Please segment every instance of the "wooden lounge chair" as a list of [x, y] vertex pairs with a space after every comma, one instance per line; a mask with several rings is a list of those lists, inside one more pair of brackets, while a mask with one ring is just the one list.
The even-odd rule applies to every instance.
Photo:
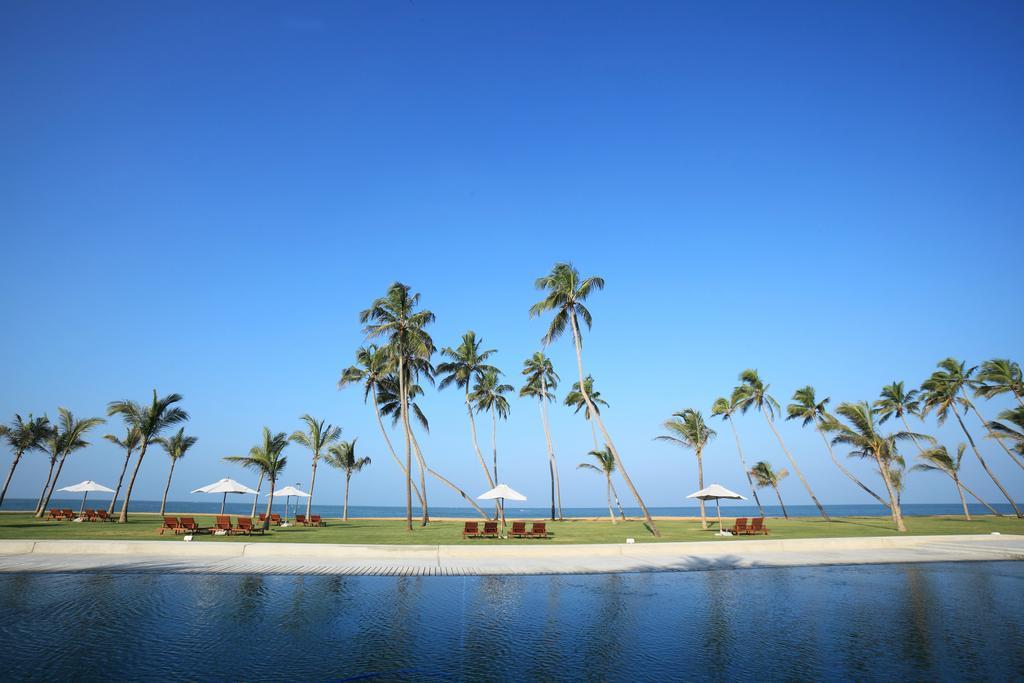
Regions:
[[549, 534], [546, 529], [546, 523], [540, 522], [534, 522], [528, 535], [532, 538], [548, 538]]
[[69, 521], [73, 521], [77, 517], [73, 510], [69, 509], [61, 509], [61, 514], [62, 518], [66, 519]]
[[241, 533], [251, 535], [258, 532], [262, 535], [264, 534], [264, 530], [261, 525], [257, 526], [254, 526], [251, 517], [238, 517], [238, 524], [236, 528], [236, 533]]
[[261, 524], [266, 521], [267, 517], [266, 513], [259, 513], [258, 517], [259, 521]]
[[170, 530], [177, 534], [181, 528], [180, 522], [177, 517], [169, 516], [165, 516], [163, 519], [163, 523], [159, 530], [159, 534], [162, 535], [165, 530]]
[[483, 530], [480, 535], [484, 537], [499, 537], [499, 527], [498, 522], [485, 522]]
[[465, 522], [462, 534], [462, 536], [464, 539], [468, 537], [480, 537], [480, 530], [478, 522]]
[[518, 538], [528, 537], [528, 533], [526, 527], [526, 522], [516, 522], [512, 522], [512, 526], [510, 534], [511, 537]]
[[61, 510], [57, 508], [51, 508], [48, 515], [46, 519], [48, 520], [52, 519], [55, 520], [59, 520], [63, 518], [63, 514]]
[[279, 526], [282, 524], [282, 520], [281, 515], [273, 512], [270, 516], [271, 522], [273, 524]]
[[190, 517], [180, 517], [179, 526], [183, 533], [192, 534], [196, 534], [201, 533], [202, 530], [196, 522], [194, 518]]
[[326, 524], [322, 519], [321, 515], [311, 515], [308, 525], [311, 526], [326, 526]]
[[768, 535], [768, 528], [764, 524], [765, 517], [760, 517], [758, 518], [753, 518], [750, 526], [747, 532], [750, 535], [757, 535], [761, 534]]
[[229, 534], [235, 529], [232, 525], [230, 516], [225, 516], [217, 515], [214, 529], [218, 531], [222, 530]]
[[84, 509], [80, 516], [84, 521], [94, 521], [96, 512], [95, 509]]
[[727, 530], [728, 531], [735, 535], [744, 535], [748, 533], [748, 518], [737, 518], [733, 527]]
[[294, 521], [296, 525], [301, 524], [304, 526], [309, 526], [310, 524], [306, 518], [304, 514], [296, 514], [294, 517]]
[[96, 517], [97, 521], [107, 522], [108, 521], [114, 521], [112, 517], [108, 514], [106, 510], [100, 509], [96, 511]]

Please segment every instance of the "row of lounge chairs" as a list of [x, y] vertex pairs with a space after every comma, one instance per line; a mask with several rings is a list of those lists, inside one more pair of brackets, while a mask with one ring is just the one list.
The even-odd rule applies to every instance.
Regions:
[[735, 535], [759, 535], [761, 534], [768, 535], [769, 531], [764, 524], [765, 517], [761, 517], [751, 519], [748, 525], [748, 518], [737, 518], [734, 526], [727, 530]]
[[84, 509], [80, 515], [74, 512], [70, 509], [51, 508], [48, 513], [47, 520], [63, 520], [72, 521], [80, 517], [83, 521], [93, 522], [100, 521], [115, 521], [113, 517], [109, 515], [106, 510]]
[[[267, 518], [267, 514], [260, 514], [258, 523], [254, 526], [252, 518], [239, 516], [236, 524], [232, 524], [230, 515], [217, 515], [215, 524], [210, 527], [200, 527], [193, 517], [186, 517], [164, 516], [162, 525], [158, 530], [161, 535], [168, 530], [178, 533], [195, 534], [207, 532], [225, 531], [229, 534], [241, 534], [264, 533], [263, 525]], [[326, 526], [320, 515], [310, 515], [309, 520], [303, 515], [295, 515], [295, 523], [307, 526]], [[273, 513], [270, 517], [270, 524], [278, 526], [282, 524], [281, 514]]]
[[[462, 538], [500, 538], [499, 522], [484, 522], [482, 531], [478, 522], [465, 522], [462, 534]], [[532, 528], [528, 531], [526, 527], [526, 522], [517, 522], [513, 521], [509, 536], [515, 538], [549, 538], [550, 534], [546, 529], [546, 523], [536, 522], [532, 524]]]

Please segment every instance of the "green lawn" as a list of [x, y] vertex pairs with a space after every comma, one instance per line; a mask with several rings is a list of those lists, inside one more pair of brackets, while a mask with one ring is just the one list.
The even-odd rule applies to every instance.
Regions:
[[[554, 535], [549, 541], [529, 540], [461, 539], [462, 522], [433, 522], [425, 529], [416, 524], [413, 533], [406, 531], [402, 520], [352, 520], [345, 522], [329, 518], [327, 528], [296, 527], [274, 528], [265, 535], [218, 537], [203, 534], [195, 538], [200, 542], [281, 542], [359, 544], [467, 544], [620, 543], [631, 536], [638, 542], [656, 542], [640, 521], [628, 521], [612, 526], [608, 520], [578, 520], [548, 523], [548, 528]], [[132, 515], [128, 524], [51, 522], [36, 520], [29, 513], [0, 513], [0, 539], [182, 540], [169, 532], [159, 536], [160, 517], [154, 514], [137, 513]], [[769, 519], [770, 538], [854, 537], [898, 535], [887, 517], [844, 517], [827, 524], [819, 518]], [[1024, 522], [1011, 517], [978, 516], [970, 523], [957, 516], [906, 517], [909, 535], [972, 534], [997, 531], [1006, 534], [1024, 534]], [[663, 541], [697, 541], [722, 540], [713, 535], [715, 528], [702, 532], [699, 521], [681, 520], [658, 521]], [[209, 515], [193, 515], [201, 526], [210, 525], [215, 519]], [[756, 537], [739, 537], [739, 542]]]

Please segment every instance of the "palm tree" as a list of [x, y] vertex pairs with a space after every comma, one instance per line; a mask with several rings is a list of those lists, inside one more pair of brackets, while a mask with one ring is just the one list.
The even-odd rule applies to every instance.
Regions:
[[[497, 442], [497, 421], [499, 417], [506, 421], [510, 411], [509, 401], [502, 395], [515, 389], [512, 385], [500, 383], [501, 372], [496, 369], [492, 369], [483, 373], [475, 382], [471, 396], [477, 412], [490, 412], [492, 419], [492, 440], [493, 478], [496, 484], [500, 482], [498, 473]], [[498, 502], [499, 512], [504, 508], [500, 500]]]
[[311, 506], [314, 490], [317, 466], [322, 450], [340, 439], [342, 428], [328, 424], [305, 413], [300, 419], [306, 423], [307, 431], [297, 430], [290, 435], [290, 440], [312, 451], [312, 466], [311, 481], [307, 500], [306, 513], [307, 518], [311, 513]]
[[184, 400], [182, 396], [174, 392], [159, 399], [154, 388], [152, 402], [147, 406], [128, 400], [109, 402], [107, 412], [109, 416], [120, 414], [129, 428], [134, 428], [139, 432], [141, 441], [138, 457], [126, 491], [118, 521], [125, 524], [128, 519], [128, 508], [132, 491], [144, 457], [148, 449], [149, 444], [159, 437], [163, 431], [169, 427], [187, 420], [188, 413], [174, 404]]
[[789, 519], [787, 511], [785, 507], [778, 487], [780, 482], [789, 476], [789, 472], [784, 468], [774, 472], [769, 462], [759, 460], [749, 472], [753, 477], [755, 482], [758, 487], [763, 488], [769, 487], [773, 488], [776, 494], [785, 519]]
[[50, 424], [46, 415], [35, 419], [30, 413], [27, 420], [23, 419], [20, 414], [16, 414], [10, 425], [0, 425], [0, 435], [7, 443], [14, 455], [11, 467], [0, 492], [0, 507], [3, 502], [14, 473], [21, 458], [25, 452], [44, 449], [44, 443]]
[[[663, 423], [663, 428], [671, 434], [656, 436], [656, 440], [669, 442], [681, 447], [694, 450], [697, 459], [698, 479], [698, 490], [704, 490], [702, 462], [702, 452], [712, 438], [716, 437], [716, 432], [707, 426], [700, 412], [691, 408], [679, 412], [673, 413], [673, 417]], [[707, 524], [704, 500], [699, 499], [702, 529], [707, 529]]]
[[555, 399], [554, 391], [560, 379], [553, 369], [551, 361], [541, 350], [524, 361], [522, 373], [526, 378], [519, 392], [520, 397], [537, 398], [540, 409], [541, 420], [547, 446], [551, 484], [551, 520], [556, 520], [556, 498], [557, 500], [557, 518], [562, 519], [559, 478], [547, 414], [547, 404]]
[[734, 437], [742, 468], [747, 479], [754, 499], [759, 510], [760, 516], [765, 517], [764, 510], [760, 502], [752, 477], [750, 469], [747, 467], [736, 428], [732, 416], [738, 408], [734, 401], [723, 397], [718, 397], [714, 402], [711, 408], [711, 416], [722, 416], [722, 419], [728, 422]]
[[[408, 396], [406, 392], [406, 378], [412, 370], [409, 366], [411, 360], [428, 360], [434, 351], [434, 343], [424, 328], [435, 320], [434, 314], [427, 310], [417, 311], [420, 294], [410, 294], [410, 287], [396, 281], [390, 286], [386, 295], [374, 301], [370, 307], [360, 313], [359, 321], [365, 325], [364, 331], [368, 338], [388, 338], [387, 352], [396, 365], [399, 382], [400, 412], [406, 443], [406, 486], [407, 530], [412, 532], [412, 480], [411, 476], [412, 444], [411, 426], [408, 416]], [[424, 505], [424, 524], [426, 521], [426, 505]], [[421, 490], [425, 486], [421, 480]]]
[[[590, 408], [580, 388], [580, 382], [575, 382], [563, 401], [564, 405], [575, 408], [574, 412], [578, 414], [580, 410], [584, 410], [585, 418], [591, 426], [595, 450], [599, 448], [595, 424], [591, 419]], [[594, 378], [588, 374], [584, 381], [584, 387], [586, 394], [590, 399], [590, 403], [593, 404], [595, 413], [600, 414], [600, 406], [609, 406], [607, 402], [601, 398], [601, 393], [594, 389]]]
[[166, 502], [176, 462], [183, 457], [186, 453], [198, 441], [197, 437], [184, 435], [184, 428], [180, 428], [175, 434], [168, 438], [160, 438], [153, 440], [161, 444], [171, 459], [171, 465], [167, 482], [161, 504], [160, 515], [164, 515], [166, 508]]
[[[397, 425], [401, 415], [399, 393], [400, 384], [396, 374], [392, 373], [383, 378], [378, 385], [378, 399], [381, 415], [392, 417], [392, 426]], [[416, 418], [425, 432], [429, 432], [429, 423], [418, 403], [413, 399], [424, 394], [422, 387], [411, 378], [407, 376], [406, 383], [406, 403], [408, 412]], [[420, 471], [420, 484], [423, 494], [421, 498], [423, 509], [422, 526], [426, 526], [429, 522], [429, 512], [427, 501], [425, 482], [425, 473], [428, 468], [414, 432], [410, 427], [410, 436], [413, 449]], [[432, 373], [429, 363], [425, 370]], [[425, 374], [430, 379], [432, 374]]]
[[138, 448], [141, 443], [141, 435], [137, 429], [130, 427], [126, 431], [126, 435], [123, 440], [112, 434], [107, 434], [103, 437], [126, 452], [124, 463], [115, 489], [115, 492], [108, 507], [107, 514], [112, 516], [130, 460], [132, 453]]
[[47, 454], [49, 465], [47, 477], [44, 483], [34, 514], [39, 518], [47, 494], [56, 464], [61, 454], [63, 443], [62, 435], [57, 426], [51, 423], [46, 429], [43, 437], [41, 443], [42, 450]]
[[287, 456], [281, 455], [289, 442], [288, 435], [284, 432], [272, 433], [268, 427], [264, 426], [262, 434], [262, 443], [252, 447], [247, 456], [227, 456], [223, 460], [251, 469], [261, 472], [261, 479], [266, 478], [270, 483], [270, 491], [265, 516], [262, 527], [265, 530], [269, 528], [271, 510], [277, 481], [287, 462]]
[[1004, 393], [1012, 393], [1021, 407], [1024, 407], [1024, 379], [1020, 365], [1009, 359], [992, 359], [982, 363], [977, 376], [978, 383], [975, 388], [975, 395], [988, 399]]
[[[395, 450], [384, 425], [378, 399], [378, 390], [380, 382], [391, 370], [391, 360], [386, 353], [372, 344], [365, 347], [360, 347], [356, 353], [356, 364], [347, 368], [343, 371], [338, 383], [339, 390], [351, 383], [362, 382], [364, 390], [364, 404], [367, 399], [372, 397], [375, 414], [382, 435], [388, 450], [404, 476], [408, 478], [408, 472]], [[426, 509], [424, 497], [417, 485], [413, 481], [412, 486], [415, 494], [420, 502], [421, 509]]]
[[739, 377], [741, 383], [733, 392], [732, 398], [734, 403], [744, 414], [752, 407], [758, 409], [763, 415], [795, 472], [822, 516], [827, 522], [832, 520], [814, 494], [810, 486], [792, 455], [786, 447], [780, 434], [777, 430], [774, 421], [775, 413], [780, 410], [779, 403], [768, 393], [769, 385], [762, 382], [756, 370], [748, 369], [742, 372]]
[[961, 407], [966, 411], [970, 401], [963, 395], [968, 385], [971, 371], [965, 371], [963, 363], [959, 363], [950, 357], [938, 363], [940, 370], [936, 371], [922, 384], [923, 400], [923, 416], [934, 409], [938, 423], [941, 427], [951, 411], [968, 441], [976, 457], [986, 472], [1009, 502], [1017, 517], [1024, 518], [1023, 514], [994, 473], [990, 470], [967, 429], [960, 414]]
[[826, 407], [830, 400], [829, 396], [819, 402], [816, 400], [814, 388], [809, 385], [794, 391], [793, 402], [787, 406], [787, 420], [801, 419], [804, 427], [813, 424], [827, 447], [828, 452], [833, 462], [841, 472], [881, 504], [886, 505], [885, 501], [842, 465], [835, 455], [830, 442], [826, 436], [822, 424], [834, 418], [827, 412]]
[[530, 317], [538, 316], [548, 311], [554, 311], [555, 315], [543, 340], [544, 345], [548, 345], [562, 335], [567, 328], [571, 329], [576, 354], [581, 393], [592, 417], [596, 420], [606, 444], [612, 451], [619, 471], [642, 511], [647, 525], [653, 535], [660, 538], [659, 532], [647, 508], [628, 474], [621, 457], [603, 422], [596, 406], [587, 391], [582, 361], [582, 341], [579, 321], [580, 317], [590, 330], [592, 323], [592, 315], [583, 303], [592, 292], [603, 289], [605, 284], [602, 278], [594, 276], [582, 279], [578, 271], [569, 263], [556, 263], [549, 274], [535, 280], [535, 288], [546, 291], [546, 298], [530, 307]]
[[610, 519], [613, 526], [617, 523], [612, 506], [613, 496], [623, 521], [625, 517], [611, 478], [616, 469], [614, 455], [606, 445], [603, 449], [592, 450], [588, 454], [596, 460], [598, 464], [583, 463], [577, 464], [577, 469], [583, 469], [601, 473], [606, 477], [607, 502]]
[[328, 447], [328, 451], [324, 458], [327, 464], [345, 472], [345, 481], [343, 511], [343, 520], [348, 522], [348, 505], [350, 480], [352, 475], [372, 463], [369, 457], [356, 458], [355, 453], [356, 438], [350, 442], [342, 441]]
[[1003, 410], [997, 417], [998, 421], [988, 422], [988, 427], [996, 438], [1008, 440], [1014, 444], [1011, 448], [1020, 455], [1024, 455], [1024, 407]]
[[912, 466], [911, 471], [931, 471], [942, 472], [952, 479], [956, 488], [962, 504], [965, 519], [970, 522], [971, 518], [959, 478], [959, 474], [967, 444], [959, 443], [955, 458], [949, 455], [945, 446], [938, 446], [928, 449], [917, 457], [924, 462]]
[[59, 412], [59, 418], [56, 427], [58, 431], [59, 455], [57, 462], [57, 468], [44, 499], [35, 516], [41, 517], [56, 487], [64, 463], [69, 455], [90, 445], [84, 438], [88, 431], [105, 422], [102, 418], [85, 418], [78, 421], [67, 408], [60, 407]]

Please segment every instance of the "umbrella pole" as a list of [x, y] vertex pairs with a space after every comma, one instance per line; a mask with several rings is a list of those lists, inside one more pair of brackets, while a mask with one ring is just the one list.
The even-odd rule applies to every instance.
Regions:
[[82, 503], [80, 508], [79, 517], [82, 517], [83, 511], [84, 513], [84, 506], [88, 495], [88, 491], [85, 491], [84, 494]]
[[223, 495], [222, 501], [222, 505], [220, 511], [220, 515], [223, 515], [225, 510], [226, 498], [227, 492], [225, 491]]
[[720, 499], [716, 497], [716, 506], [718, 518], [719, 533], [720, 535], [724, 533], [724, 530], [722, 524], [720, 508]]

